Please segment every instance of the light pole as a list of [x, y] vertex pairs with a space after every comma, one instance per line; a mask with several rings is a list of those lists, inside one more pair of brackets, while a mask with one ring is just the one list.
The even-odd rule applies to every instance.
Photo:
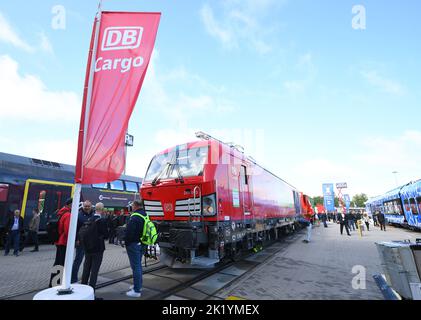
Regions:
[[393, 171], [392, 174], [394, 174], [396, 187], [400, 186], [398, 184], [397, 176], [398, 172], [397, 171]]

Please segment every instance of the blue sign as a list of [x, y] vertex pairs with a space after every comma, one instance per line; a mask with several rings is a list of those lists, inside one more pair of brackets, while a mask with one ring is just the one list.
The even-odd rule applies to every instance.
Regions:
[[323, 192], [324, 202], [324, 206], [328, 212], [333, 212], [335, 211], [334, 198], [334, 185], [332, 184], [323, 184]]
[[344, 194], [344, 200], [347, 212], [349, 210], [350, 206], [350, 201], [351, 203], [350, 198], [350, 196], [348, 194]]

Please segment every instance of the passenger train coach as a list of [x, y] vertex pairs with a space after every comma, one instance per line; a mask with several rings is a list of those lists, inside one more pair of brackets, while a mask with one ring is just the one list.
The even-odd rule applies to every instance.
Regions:
[[383, 212], [388, 223], [409, 228], [420, 231], [421, 229], [421, 180], [418, 181], [409, 183], [392, 190], [383, 195], [372, 198], [367, 201], [366, 204], [367, 211], [373, 214], [377, 212]]
[[260, 166], [236, 147], [224, 143], [206, 134], [200, 132], [196, 135], [203, 140], [180, 145], [163, 151], [154, 157], [149, 166], [141, 188], [141, 196], [144, 201], [146, 211], [158, 227], [161, 261], [172, 267], [212, 267], [226, 257], [235, 259], [244, 250], [260, 247], [265, 241], [278, 238], [281, 233], [293, 230], [298, 216], [306, 208], [311, 208], [308, 197], [280, 178]]
[[[72, 195], [74, 186], [74, 166], [4, 153], [0, 153], [0, 244], [3, 237], [1, 236], [8, 215], [17, 209], [21, 210], [21, 215], [24, 219], [24, 226], [27, 227], [32, 216], [32, 210], [36, 208], [41, 213], [40, 226], [41, 235], [45, 230], [47, 221], [53, 217], [55, 211], [63, 206], [64, 202]], [[81, 193], [81, 201], [88, 199], [94, 203], [102, 201], [108, 210], [116, 212], [126, 209], [129, 202], [139, 198], [139, 190], [142, 179], [124, 175], [119, 179], [113, 182], [93, 185], [83, 185]]]

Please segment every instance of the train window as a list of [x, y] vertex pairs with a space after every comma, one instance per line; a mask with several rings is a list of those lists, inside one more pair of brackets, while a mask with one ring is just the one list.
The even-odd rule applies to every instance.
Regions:
[[0, 202], [6, 202], [8, 197], [9, 185], [7, 184], [0, 184]]
[[408, 199], [405, 199], [404, 201], [405, 211], [408, 212], [410, 211], [410, 208]]
[[108, 184], [106, 183], [101, 183], [97, 184], [92, 184], [92, 187], [95, 188], [106, 189], [108, 188]]
[[417, 197], [416, 199], [418, 206], [418, 211], [421, 212], [421, 197]]
[[110, 182], [110, 189], [121, 191], [125, 190], [124, 189], [123, 181], [121, 180], [116, 180], [112, 182]]
[[139, 192], [139, 189], [137, 183], [130, 181], [125, 181], [126, 191], [133, 192]]
[[62, 193], [61, 191], [57, 191], [56, 194], [57, 209], [58, 211], [61, 207], [61, 203]]
[[418, 215], [418, 212], [415, 200], [414, 198], [410, 198], [410, 201], [411, 211], [413, 215]]

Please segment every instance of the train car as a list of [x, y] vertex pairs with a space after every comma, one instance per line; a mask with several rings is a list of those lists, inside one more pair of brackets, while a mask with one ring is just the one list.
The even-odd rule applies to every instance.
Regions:
[[[0, 153], [0, 232], [2, 232], [8, 215], [16, 209], [20, 209], [26, 228], [32, 216], [32, 210], [36, 208], [40, 211], [40, 234], [44, 233], [47, 221], [53, 217], [55, 211], [63, 206], [64, 201], [72, 195], [74, 187], [74, 166], [4, 153]], [[139, 190], [142, 179], [135, 177], [123, 175], [120, 179], [109, 183], [94, 185], [83, 185], [81, 195], [81, 201], [88, 199], [94, 203], [102, 201], [105, 207], [110, 210], [119, 211], [127, 207], [129, 202], [139, 198]]]
[[366, 204], [367, 208], [372, 214], [378, 212], [384, 213], [387, 222], [393, 225], [405, 227], [416, 230], [421, 230], [421, 180], [409, 183], [392, 190], [383, 195], [370, 199]]
[[158, 227], [161, 261], [172, 267], [210, 268], [225, 258], [235, 259], [244, 250], [248, 250], [261, 245], [265, 240], [278, 238], [281, 232], [288, 232], [293, 230], [297, 215], [301, 214], [300, 194], [294, 187], [272, 173], [258, 165], [253, 159], [246, 157], [240, 149], [232, 145], [228, 145], [206, 134], [200, 132], [195, 135], [203, 140], [180, 145], [165, 150], [155, 156], [151, 161], [141, 187], [141, 196], [144, 201], [146, 211]]
[[416, 230], [421, 230], [421, 180], [410, 183], [402, 187], [400, 191], [400, 195], [401, 201], [403, 205], [403, 209], [407, 223], [410, 228]]

